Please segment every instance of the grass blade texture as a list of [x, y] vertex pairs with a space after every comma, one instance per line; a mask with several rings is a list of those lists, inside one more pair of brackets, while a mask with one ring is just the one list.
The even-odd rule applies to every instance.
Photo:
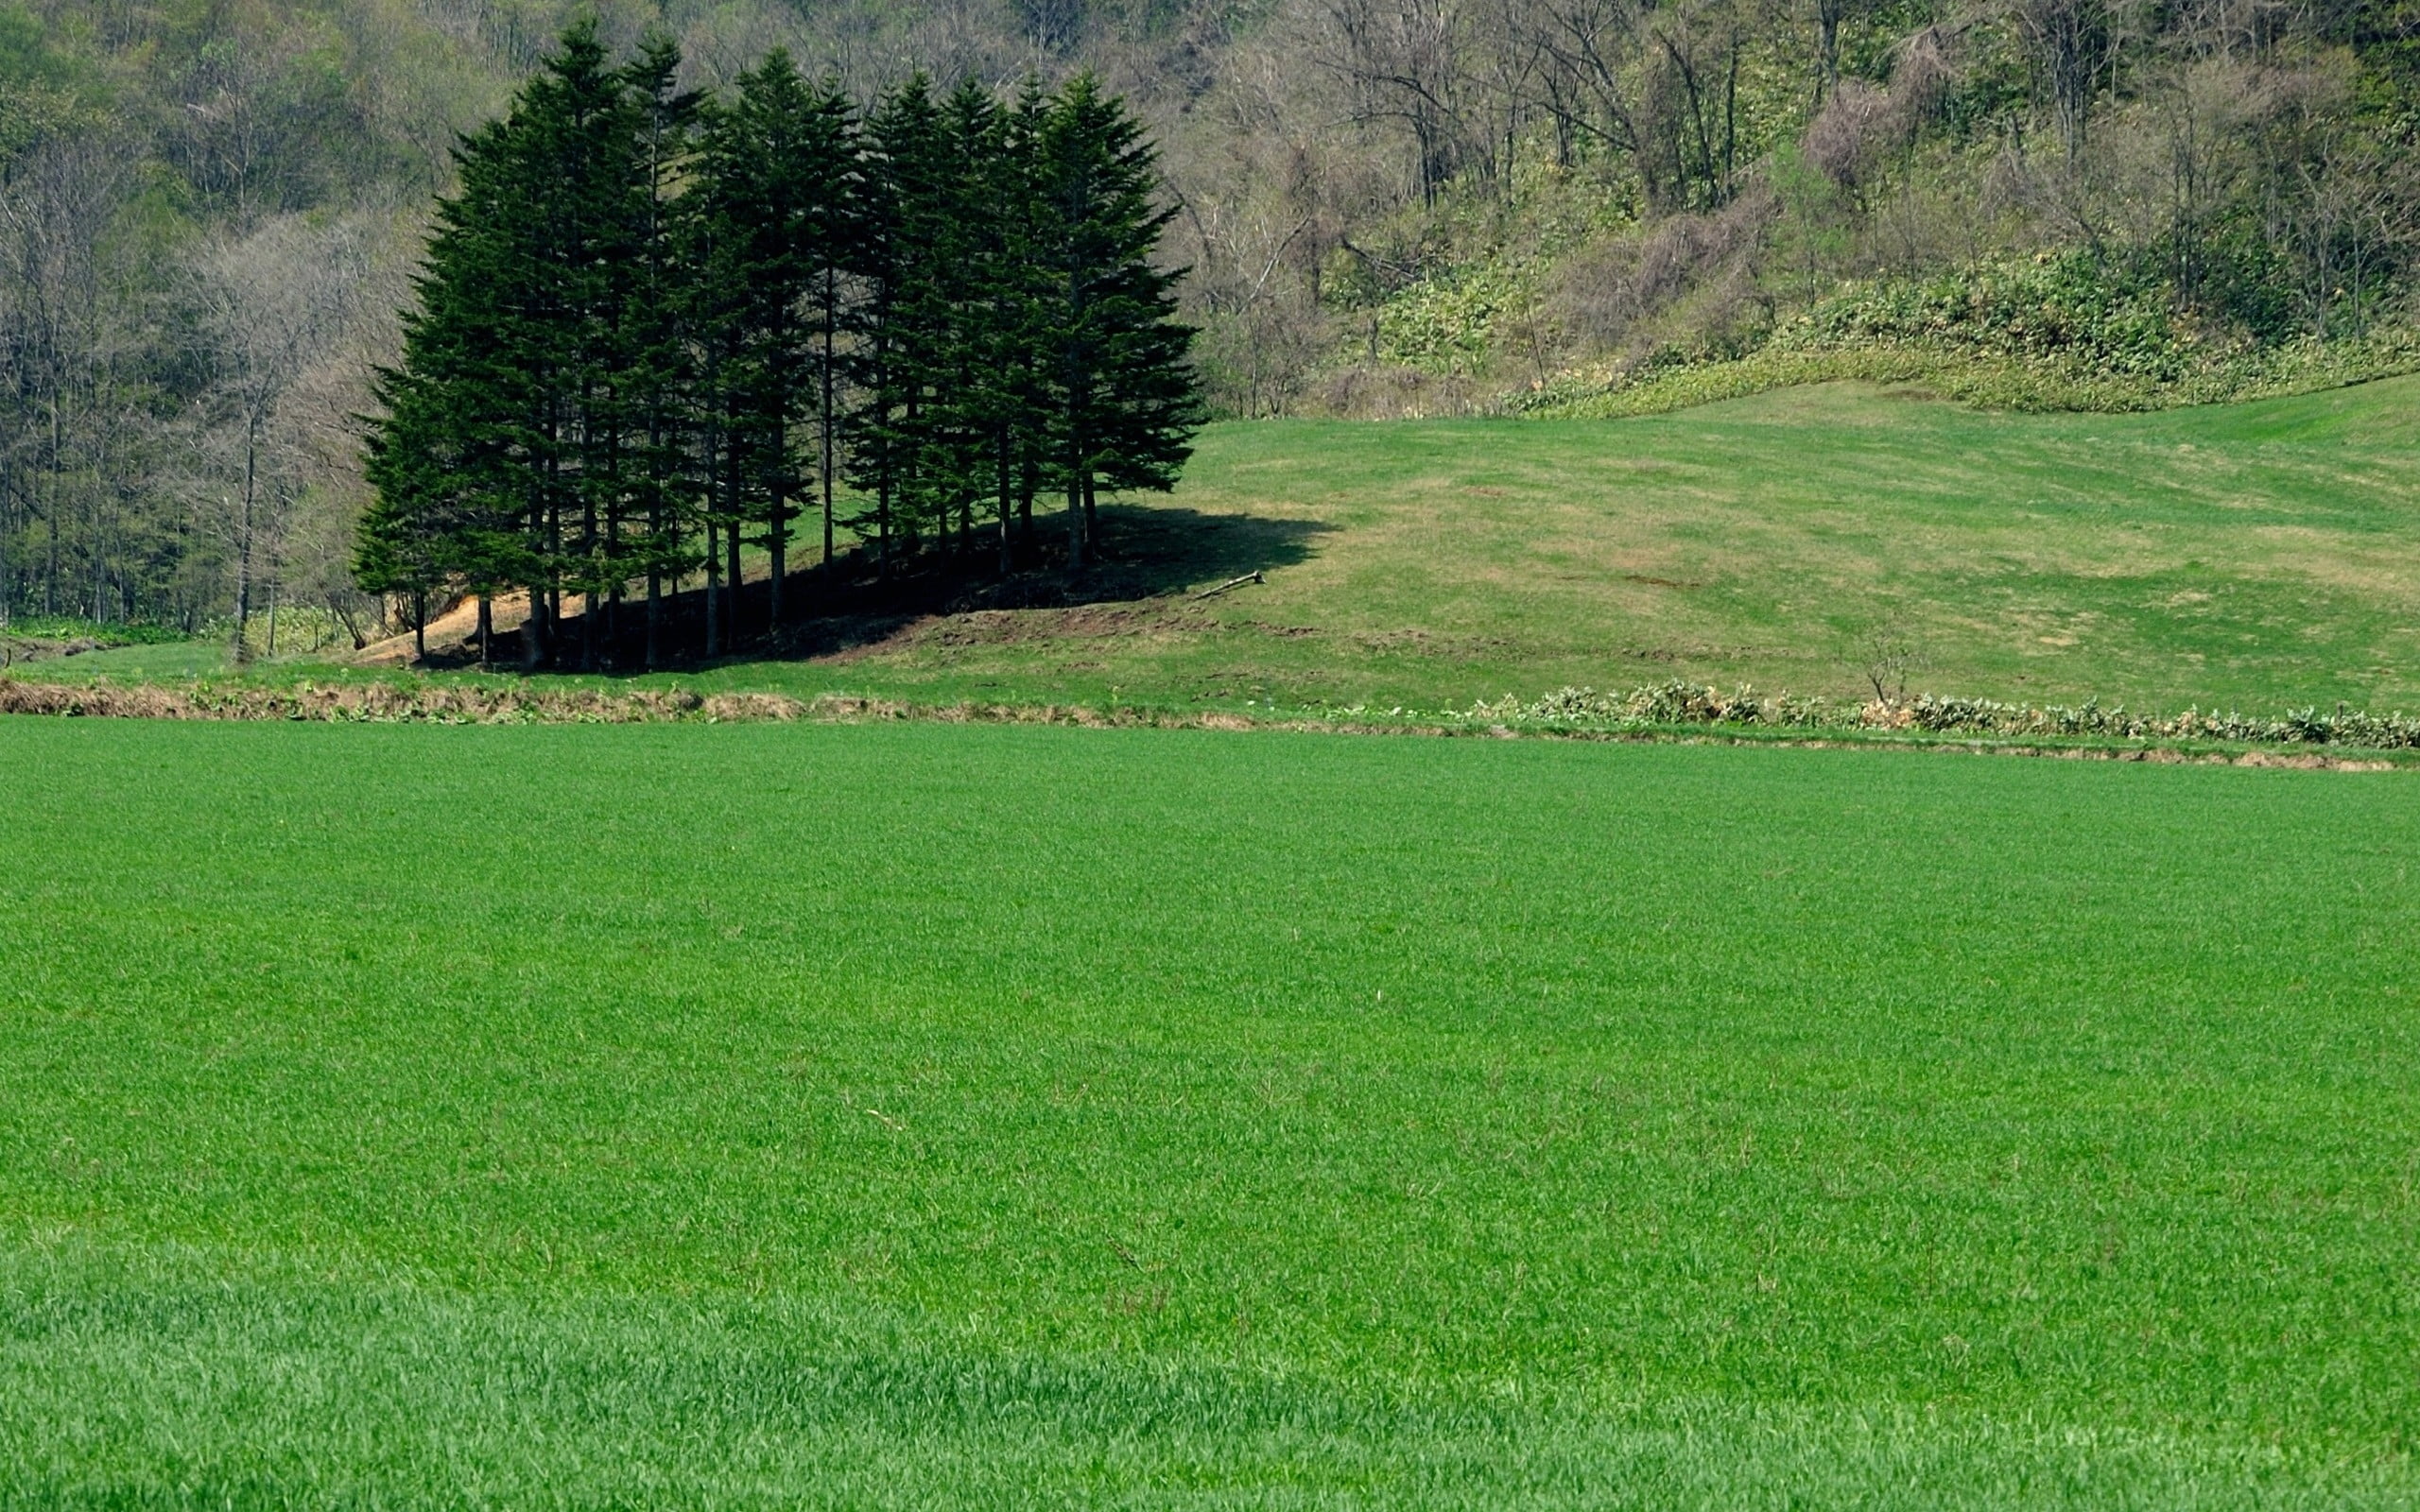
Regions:
[[974, 727], [315, 728], [20, 721], [0, 724], [0, 756], [20, 778], [0, 838], [0, 1505], [122, 1507], [1059, 1506], [2409, 1506], [2420, 1496], [2420, 1036], [2418, 788], [2401, 777], [1862, 753]]

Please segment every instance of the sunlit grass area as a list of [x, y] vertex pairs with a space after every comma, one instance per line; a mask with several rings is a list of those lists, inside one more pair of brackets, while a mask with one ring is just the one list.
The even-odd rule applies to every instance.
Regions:
[[1827, 752], [957, 727], [332, 728], [0, 721], [0, 756], [29, 780], [0, 824], [0, 1499], [28, 1505], [1445, 1505], [2399, 1506], [2414, 1497], [2416, 1194], [2419, 799], [2405, 778]]
[[[2420, 705], [2420, 378], [2292, 398], [2142, 416], [1988, 414], [1907, 394], [1838, 384], [1620, 421], [1284, 421], [1212, 426], [1175, 495], [1113, 507], [1101, 603], [861, 617], [683, 679], [712, 689], [855, 693], [912, 702], [1058, 702], [1184, 708], [1450, 708], [1575, 683], [1618, 689], [1669, 679], [1832, 696], [1867, 692], [1879, 647], [1910, 689], [2013, 700], [2273, 710], [2344, 701], [2360, 709]], [[219, 650], [144, 646], [35, 664], [32, 676], [175, 679], [220, 666]], [[256, 675], [339, 677], [305, 656]], [[1267, 578], [1201, 601], [1189, 593], [1254, 570]]]

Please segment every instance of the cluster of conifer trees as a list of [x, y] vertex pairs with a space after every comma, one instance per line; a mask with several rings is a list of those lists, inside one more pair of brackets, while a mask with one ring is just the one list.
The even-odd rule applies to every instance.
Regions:
[[1068, 568], [1083, 569], [1100, 491], [1168, 489], [1187, 455], [1200, 406], [1168, 273], [1150, 255], [1171, 213], [1159, 205], [1154, 152], [1127, 110], [1088, 77], [1003, 101], [971, 79], [943, 95], [920, 75], [863, 112], [836, 86], [811, 84], [777, 51], [717, 99], [681, 91], [674, 47], [656, 42], [618, 67], [585, 24], [575, 26], [507, 114], [462, 143], [458, 192], [441, 201], [399, 365], [383, 372], [368, 465], [377, 499], [361, 524], [355, 569], [362, 587], [426, 604], [442, 593], [527, 590], [532, 605], [522, 651], [531, 664], [566, 659], [563, 595], [586, 595], [576, 654], [585, 666], [643, 581], [648, 664], [669, 655], [665, 593], [693, 573], [705, 578], [704, 652], [716, 655], [742, 636], [742, 545], [770, 557], [769, 617], [778, 623], [794, 543], [817, 538], [826, 563], [842, 528], [863, 539], [884, 571], [921, 552], [1008, 571], [1034, 543], [1036, 496], [1064, 499]]

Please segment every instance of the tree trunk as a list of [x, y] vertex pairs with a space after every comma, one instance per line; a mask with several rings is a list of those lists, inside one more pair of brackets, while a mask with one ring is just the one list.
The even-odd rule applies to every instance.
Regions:
[[477, 636], [479, 647], [479, 662], [482, 672], [490, 667], [493, 617], [492, 612], [492, 601], [489, 595], [483, 593], [477, 596]]
[[[61, 491], [60, 421], [58, 403], [54, 402], [50, 408], [51, 433], [48, 453], [48, 559], [44, 581], [43, 605], [45, 614], [55, 613], [60, 575]], [[249, 547], [249, 514], [247, 520], [246, 542]]]
[[769, 542], [769, 626], [777, 627], [782, 623], [784, 580], [786, 570], [786, 520], [781, 517], [785, 504], [777, 500], [775, 509], [777, 521]]
[[728, 587], [729, 623], [727, 639], [729, 646], [735, 651], [744, 627], [743, 602], [744, 594], [744, 579], [741, 558], [741, 532], [738, 525], [737, 502], [735, 498], [731, 526], [725, 531], [725, 544], [728, 565]]
[[[592, 577], [581, 593], [582, 620], [580, 656], [581, 671], [591, 673], [596, 671], [596, 581]], [[593, 493], [586, 486], [583, 479], [580, 552], [592, 573], [596, 570], [598, 541], [598, 521]], [[593, 396], [584, 388], [582, 396], [583, 413], [593, 413]]]
[[[791, 480], [787, 472], [790, 444], [786, 421], [776, 419], [771, 446], [773, 472], [768, 504], [769, 599], [768, 630], [776, 629], [782, 621], [783, 577], [786, 573]], [[735, 564], [734, 578], [735, 584], [742, 580]]]
[[542, 665], [545, 653], [544, 648], [547, 638], [548, 598], [545, 591], [542, 586], [533, 585], [527, 589], [527, 613], [524, 623], [523, 648], [523, 666], [525, 672], [535, 672]]
[[[239, 529], [239, 551], [233, 661], [239, 668], [251, 660], [248, 640], [258, 427], [255, 421], [248, 425], [245, 473]], [[56, 501], [54, 497], [52, 530], [54, 574], [56, 569]]]
[[0, 455], [0, 628], [6, 628], [13, 603], [10, 575], [10, 548], [13, 533], [9, 528], [13, 476], [12, 458]]
[[645, 667], [651, 672], [660, 667], [660, 632], [662, 613], [661, 571], [651, 568], [648, 575], [646, 630]]
[[1083, 512], [1083, 488], [1080, 481], [1071, 477], [1067, 490], [1068, 510], [1069, 574], [1072, 578], [1082, 572], [1084, 564], [1085, 522]]
[[718, 541], [717, 522], [710, 516], [706, 524], [706, 537], [704, 558], [705, 656], [710, 659], [719, 654], [721, 624], [718, 592], [718, 576], [720, 566], [717, 551]]
[[997, 455], [996, 485], [998, 511], [998, 569], [1004, 579], [1013, 572], [1013, 556], [1011, 539], [1011, 524], [1013, 507], [1008, 432], [1004, 429], [1000, 437]]
[[1085, 537], [1090, 557], [1098, 560], [1102, 555], [1095, 496], [1095, 479], [1088, 470], [1083, 475], [1082, 491]]
[[821, 373], [820, 461], [823, 566], [830, 567], [834, 557], [834, 485], [835, 392], [834, 384], [835, 342], [834, 327], [837, 322], [837, 269], [827, 265], [823, 317], [823, 356]]

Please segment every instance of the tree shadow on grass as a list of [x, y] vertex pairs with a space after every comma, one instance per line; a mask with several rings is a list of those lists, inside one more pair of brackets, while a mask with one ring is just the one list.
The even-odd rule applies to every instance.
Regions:
[[[1310, 558], [1317, 538], [1336, 527], [1308, 519], [1205, 513], [1186, 507], [1103, 504], [1098, 558], [1080, 576], [1067, 573], [1064, 516], [1055, 511], [1036, 516], [1030, 537], [1015, 539], [1015, 568], [1000, 572], [996, 524], [977, 529], [971, 548], [926, 549], [885, 573], [871, 543], [842, 551], [832, 563], [790, 572], [784, 584], [785, 624], [770, 627], [770, 578], [754, 576], [739, 590], [742, 637], [733, 652], [704, 657], [707, 593], [700, 585], [665, 594], [659, 628], [659, 662], [665, 669], [683, 669], [775, 660], [812, 660], [874, 649], [931, 617], [1007, 610], [1062, 609], [1172, 599], [1245, 575], [1296, 565]], [[627, 675], [646, 670], [646, 611], [642, 591], [618, 604], [598, 605], [595, 671]], [[581, 671], [589, 628], [577, 611], [561, 624], [551, 671]], [[521, 630], [496, 635], [490, 652], [495, 665], [520, 665]], [[466, 644], [454, 653], [432, 653], [425, 666], [476, 664], [476, 646]], [[792, 550], [811, 556], [813, 521], [802, 521], [803, 536]]]

